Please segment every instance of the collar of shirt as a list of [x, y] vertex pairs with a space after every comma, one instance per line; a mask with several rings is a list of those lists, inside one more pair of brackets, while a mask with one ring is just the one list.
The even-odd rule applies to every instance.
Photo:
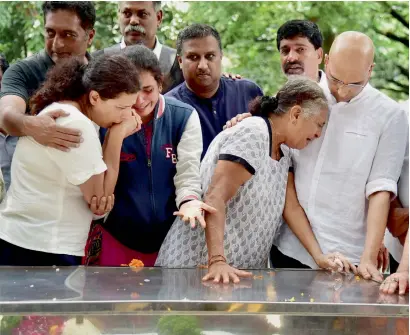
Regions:
[[186, 95], [191, 98], [198, 101], [199, 103], [209, 101], [213, 103], [219, 101], [219, 100], [223, 95], [223, 77], [220, 78], [218, 90], [216, 92], [212, 97], [208, 98], [203, 98], [199, 96], [189, 88], [185, 81], [182, 85]]
[[[162, 45], [159, 41], [156, 35], [155, 40], [155, 46], [152, 50], [159, 60], [162, 49]], [[120, 48], [123, 49], [126, 47], [125, 41], [123, 36], [120, 42]]]

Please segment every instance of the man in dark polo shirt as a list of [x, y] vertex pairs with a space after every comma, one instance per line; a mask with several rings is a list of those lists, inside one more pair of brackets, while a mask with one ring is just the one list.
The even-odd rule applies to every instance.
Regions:
[[85, 64], [89, 56], [86, 49], [91, 45], [95, 32], [93, 28], [96, 16], [93, 3], [85, 1], [48, 1], [43, 4], [45, 43], [45, 49], [34, 55], [11, 65], [3, 77], [0, 95], [0, 162], [7, 189], [10, 183], [10, 166], [15, 147], [19, 136], [32, 136], [38, 143], [65, 151], [72, 147], [78, 146], [81, 141], [81, 135], [77, 130], [56, 126], [55, 119], [67, 115], [62, 111], [53, 111], [41, 116], [29, 116], [29, 102], [30, 98], [44, 80], [47, 72], [54, 64], [73, 56], [83, 57]]
[[166, 94], [192, 106], [197, 110], [201, 123], [203, 139], [203, 157], [212, 141], [223, 128], [226, 122], [238, 114], [247, 112], [249, 102], [258, 96], [264, 95], [261, 88], [253, 82], [245, 79], [234, 80], [222, 76], [221, 68], [222, 54], [221, 40], [219, 34], [213, 27], [202, 24], [194, 24], [184, 29], [179, 33], [177, 41], [177, 57], [184, 76], [185, 81]]

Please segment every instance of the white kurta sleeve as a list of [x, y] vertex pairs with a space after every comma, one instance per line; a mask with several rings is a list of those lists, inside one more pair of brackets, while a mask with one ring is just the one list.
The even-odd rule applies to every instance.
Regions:
[[408, 138], [408, 124], [407, 117], [404, 111], [398, 109], [384, 127], [380, 136], [378, 145], [369, 176], [366, 186], [366, 196], [367, 198], [375, 192], [384, 191], [390, 192], [394, 195], [393, 198], [397, 195], [397, 184], [403, 164], [405, 154], [406, 142]]
[[200, 172], [200, 160], [203, 149], [202, 132], [199, 117], [196, 111], [194, 110], [188, 120], [180, 141], [177, 147], [178, 160], [176, 166], [177, 171], [174, 178], [174, 182], [176, 189], [176, 202], [178, 209], [182, 202], [188, 200], [201, 199], [202, 195]]

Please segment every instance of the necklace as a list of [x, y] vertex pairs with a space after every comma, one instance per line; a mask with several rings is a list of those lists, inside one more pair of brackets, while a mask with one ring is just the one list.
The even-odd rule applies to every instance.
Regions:
[[[275, 150], [272, 145], [273, 159], [277, 160], [278, 162], [280, 159], [280, 153], [273, 150]], [[273, 122], [269, 116], [268, 119], [268, 120], [271, 126], [272, 132], [272, 139], [274, 136], [274, 130], [275, 128]]]

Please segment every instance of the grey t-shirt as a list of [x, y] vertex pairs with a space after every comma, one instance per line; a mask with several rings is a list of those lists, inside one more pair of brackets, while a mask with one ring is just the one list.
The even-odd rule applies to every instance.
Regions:
[[[238, 125], [219, 134], [211, 144], [201, 166], [201, 176], [202, 186], [205, 195], [210, 184], [218, 160], [229, 160], [242, 164], [253, 176], [239, 189], [237, 193], [227, 204], [224, 241], [225, 255], [229, 264], [242, 268], [257, 268], [266, 267], [270, 249], [280, 226], [284, 207], [287, 179], [290, 165], [289, 148], [282, 145], [282, 156], [279, 162], [271, 158], [271, 129], [267, 120], [260, 117], [252, 117], [243, 121]], [[193, 229], [177, 217], [160, 249], [156, 265], [170, 267], [194, 267], [200, 264], [207, 264], [208, 257], [204, 230], [200, 227]]]

